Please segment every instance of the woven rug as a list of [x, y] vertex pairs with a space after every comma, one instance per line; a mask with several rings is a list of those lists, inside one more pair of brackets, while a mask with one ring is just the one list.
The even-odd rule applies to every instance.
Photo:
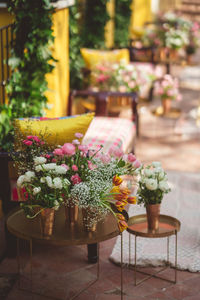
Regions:
[[[170, 185], [172, 190], [170, 193], [165, 195], [161, 205], [161, 214], [173, 216], [181, 221], [181, 229], [178, 235], [178, 269], [183, 270], [188, 270], [192, 272], [200, 271], [200, 174], [194, 173], [186, 173], [171, 171], [167, 171]], [[137, 240], [137, 264], [141, 266], [161, 266], [166, 263], [167, 249], [167, 238], [159, 238], [154, 239], [138, 237]], [[110, 257], [110, 260], [115, 263], [120, 263], [121, 248], [120, 237], [118, 237]], [[123, 234], [123, 259], [125, 263], [128, 263], [129, 245], [128, 233], [125, 231]], [[144, 213], [146, 212], [143, 207], [136, 205], [132, 205], [129, 209], [129, 217]], [[170, 263], [172, 267], [174, 265], [175, 237], [174, 235], [169, 238], [170, 244]], [[134, 237], [132, 234], [131, 243], [131, 264], [134, 264]]]

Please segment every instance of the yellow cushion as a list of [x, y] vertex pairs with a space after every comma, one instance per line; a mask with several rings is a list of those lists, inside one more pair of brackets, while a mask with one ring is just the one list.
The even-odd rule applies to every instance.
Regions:
[[22, 138], [24, 138], [28, 135], [35, 135], [41, 138], [43, 137], [49, 146], [63, 145], [64, 143], [71, 142], [75, 139], [75, 133], [79, 132], [80, 133], [85, 134], [94, 116], [94, 113], [85, 114], [66, 118], [55, 119], [49, 120], [42, 120], [42, 121], [35, 119], [16, 119], [14, 125], [16, 134]]
[[85, 63], [87, 68], [92, 69], [98, 64], [100, 64], [104, 62], [117, 63], [118, 63], [122, 60], [126, 63], [128, 64], [130, 60], [129, 56], [129, 52], [128, 49], [107, 50], [103, 51], [104, 50], [99, 50], [84, 48], [83, 47], [80, 51]]

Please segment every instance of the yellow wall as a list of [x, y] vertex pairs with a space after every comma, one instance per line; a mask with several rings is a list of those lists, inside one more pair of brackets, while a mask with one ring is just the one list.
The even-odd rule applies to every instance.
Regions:
[[48, 98], [48, 103], [53, 107], [45, 112], [47, 112], [47, 117], [56, 117], [65, 116], [67, 112], [67, 99], [69, 91], [69, 37], [68, 33], [69, 19], [69, 12], [68, 8], [56, 11], [53, 16], [53, 26], [54, 34], [55, 38], [53, 48], [53, 55], [58, 61], [52, 73], [48, 74], [47, 78], [49, 90], [46, 94]]
[[143, 27], [145, 23], [145, 22], [150, 21], [152, 20], [151, 5], [151, 0], [133, 0], [132, 5], [132, 12], [130, 29], [130, 33], [132, 38], [141, 36], [143, 33]]
[[113, 20], [115, 12], [115, 0], [109, 0], [111, 1], [107, 2], [107, 9], [108, 13], [111, 18], [107, 23], [105, 27], [105, 43], [107, 48], [112, 48], [114, 44], [114, 20]]
[[11, 23], [12, 23], [13, 18], [12, 17], [8, 12], [6, 8], [0, 8], [0, 27], [8, 25]]

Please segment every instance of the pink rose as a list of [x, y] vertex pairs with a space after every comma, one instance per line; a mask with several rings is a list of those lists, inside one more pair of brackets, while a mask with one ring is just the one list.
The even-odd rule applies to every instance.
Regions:
[[52, 157], [48, 154], [45, 155], [45, 157], [48, 159]]
[[81, 133], [75, 133], [75, 137], [79, 139], [83, 137], [83, 134]]
[[136, 160], [135, 160], [133, 164], [133, 165], [135, 168], [139, 168], [141, 165], [140, 161]]
[[54, 150], [53, 153], [54, 155], [63, 156], [63, 154], [62, 149], [58, 148]]
[[69, 170], [69, 166], [65, 164], [61, 164], [62, 168], [63, 167], [68, 171]]
[[23, 143], [28, 146], [30, 146], [34, 143], [33, 142], [28, 140], [24, 140]]
[[82, 181], [79, 175], [77, 174], [71, 176], [71, 180], [74, 185], [77, 184], [78, 184]]
[[56, 163], [57, 161], [54, 157], [52, 160], [53, 163]]
[[110, 147], [109, 154], [115, 157], [121, 158], [123, 155], [124, 154], [122, 150], [117, 147], [112, 147], [111, 149]]
[[131, 153], [129, 153], [127, 159], [128, 157], [128, 161], [131, 163], [135, 161], [136, 161], [136, 159], [135, 155], [134, 155]]
[[65, 143], [62, 147], [61, 149], [62, 149], [63, 154], [68, 155], [66, 156], [71, 156], [75, 154], [76, 150], [75, 146], [73, 144], [69, 143]]
[[72, 165], [72, 170], [74, 171], [78, 171], [78, 167], [76, 165]]

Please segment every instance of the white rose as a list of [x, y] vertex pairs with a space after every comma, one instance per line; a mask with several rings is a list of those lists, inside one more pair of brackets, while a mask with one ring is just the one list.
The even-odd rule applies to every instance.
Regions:
[[57, 166], [56, 163], [50, 163], [43, 165], [43, 166], [46, 171], [50, 170], [54, 170], [56, 167]]
[[66, 174], [67, 171], [66, 168], [65, 168], [61, 166], [56, 166], [55, 169], [55, 173], [60, 174]]
[[150, 179], [146, 179], [145, 182], [146, 188], [150, 190], [156, 190], [158, 187], [157, 181], [154, 179], [148, 178]]
[[150, 177], [154, 175], [154, 172], [150, 169], [145, 169], [144, 172], [144, 174], [146, 177]]
[[165, 174], [163, 170], [159, 172], [158, 177], [159, 180], [164, 180], [165, 176]]
[[25, 175], [23, 175], [19, 176], [19, 178], [17, 180], [17, 186], [20, 187], [21, 187], [23, 183], [25, 180]]
[[45, 183], [46, 182], [45, 177], [41, 177], [40, 181], [41, 183]]
[[54, 209], [57, 210], [59, 209], [60, 205], [58, 201], [56, 199], [54, 202]]
[[42, 166], [40, 165], [36, 165], [35, 170], [37, 172], [39, 172], [43, 170]]
[[164, 192], [170, 191], [169, 190], [169, 186], [167, 182], [163, 180], [164, 181], [160, 181], [159, 184], [159, 188]]
[[25, 174], [26, 178], [26, 181], [29, 182], [31, 181], [31, 178], [35, 177], [35, 172], [29, 171], [28, 170]]
[[57, 177], [53, 179], [53, 183], [54, 187], [58, 189], [62, 189], [63, 188], [62, 181], [59, 177]]
[[46, 181], [48, 186], [51, 188], [53, 187], [52, 178], [50, 176], [46, 176]]
[[63, 180], [65, 185], [70, 185], [71, 184], [69, 180], [65, 178], [64, 180]]
[[39, 193], [41, 190], [41, 188], [39, 187], [35, 187], [33, 190], [33, 194], [35, 195]]
[[152, 166], [156, 168], [161, 167], [161, 163], [157, 161], [153, 161], [155, 162], [152, 162]]
[[44, 157], [35, 157], [34, 160], [35, 165], [38, 165], [46, 163], [47, 159]]

